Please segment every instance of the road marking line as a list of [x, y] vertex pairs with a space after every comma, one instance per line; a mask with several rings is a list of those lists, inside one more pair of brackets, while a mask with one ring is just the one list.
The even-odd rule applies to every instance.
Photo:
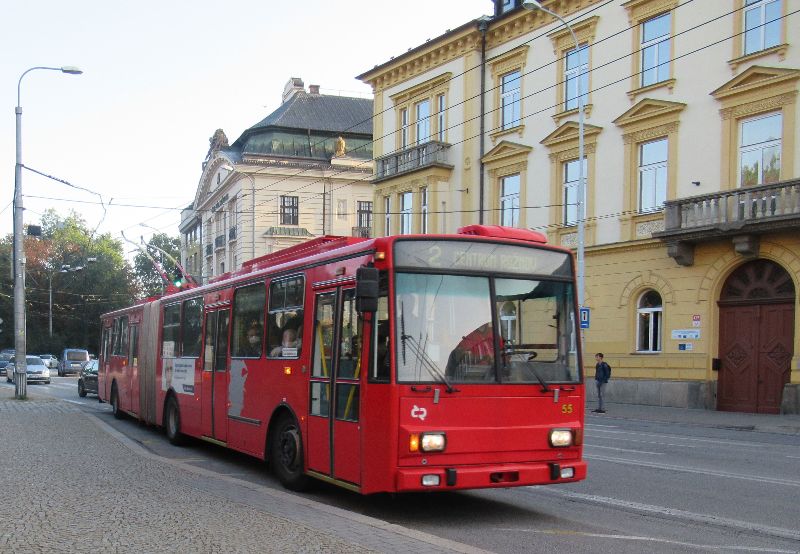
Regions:
[[[763, 525], [751, 522], [675, 509], [662, 506], [652, 505], [596, 495], [585, 494], [559, 489], [538, 487], [534, 489], [538, 492], [599, 504], [677, 518], [696, 523], [702, 523], [731, 528], [794, 540], [800, 540], [800, 530], [794, 529], [787, 529]], [[534, 491], [533, 487], [525, 487], [526, 491], [530, 493]]]
[[644, 436], [652, 438], [659, 437], [682, 440], [695, 442], [699, 442], [715, 444], [721, 444], [735, 446], [746, 446], [756, 448], [764, 448], [764, 443], [759, 443], [719, 439], [712, 439], [688, 437], [673, 435], [669, 434], [633, 432], [621, 430], [622, 431], [608, 431], [601, 429], [599, 432], [637, 436]]
[[761, 552], [781, 554], [790, 554], [797, 551], [778, 549], [732, 545], [716, 545], [693, 543], [653, 537], [629, 535], [609, 534], [583, 532], [564, 530], [545, 530], [510, 528], [497, 528], [497, 530], [507, 532], [512, 531], [548, 535], [561, 535], [576, 536], [594, 538], [603, 538], [630, 541], [652, 542], [680, 546], [686, 546], [699, 549], [720, 550], [728, 550], [754, 552]]
[[586, 446], [590, 448], [594, 448], [626, 452], [641, 454], [657, 455], [661, 455], [664, 453], [657, 452], [653, 452], [621, 448], [587, 444]]
[[615, 458], [599, 456], [586, 456], [584, 458], [614, 463], [647, 467], [658, 469], [728, 478], [738, 479], [758, 482], [772, 484], [800, 487], [800, 481], [734, 473], [712, 470], [652, 462], [631, 460], [620, 458]]
[[698, 445], [688, 445], [676, 443], [668, 443], [656, 441], [648, 441], [636, 439], [629, 439], [620, 437], [616, 437], [610, 440], [615, 440], [645, 444], [651, 444], [667, 446], [686, 448], [698, 448]]

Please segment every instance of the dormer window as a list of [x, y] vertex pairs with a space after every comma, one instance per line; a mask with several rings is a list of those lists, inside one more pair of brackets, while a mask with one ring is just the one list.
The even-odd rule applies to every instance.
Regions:
[[520, 0], [495, 0], [495, 16], [499, 16], [506, 13], [510, 12], [521, 4]]

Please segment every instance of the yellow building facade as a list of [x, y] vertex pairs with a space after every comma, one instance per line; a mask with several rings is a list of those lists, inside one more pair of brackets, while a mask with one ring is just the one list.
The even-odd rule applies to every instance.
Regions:
[[[453, 232], [461, 226], [476, 223], [510, 225], [545, 232], [552, 243], [576, 249], [581, 168], [585, 179], [585, 306], [591, 309], [590, 327], [584, 331], [584, 356], [589, 382], [594, 372], [591, 353], [602, 351], [614, 370], [607, 397], [612, 401], [757, 412], [800, 412], [800, 190], [797, 92], [800, 81], [800, 0], [728, 0], [715, 2], [546, 0], [541, 5], [566, 20], [574, 33], [546, 11], [529, 9], [518, 0], [495, 0], [493, 16], [478, 17], [358, 76], [374, 88], [374, 234]], [[581, 138], [577, 111], [582, 103], [585, 122]], [[580, 138], [585, 146], [582, 167], [578, 157]]]

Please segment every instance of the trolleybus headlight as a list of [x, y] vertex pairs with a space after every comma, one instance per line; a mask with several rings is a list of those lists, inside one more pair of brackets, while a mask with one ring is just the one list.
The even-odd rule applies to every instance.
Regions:
[[551, 447], [568, 447], [573, 445], [573, 433], [571, 429], [551, 429], [549, 435], [549, 442]]
[[445, 433], [437, 432], [435, 433], [423, 433], [420, 438], [420, 446], [422, 451], [427, 452], [433, 452], [444, 451], [446, 444], [446, 437]]

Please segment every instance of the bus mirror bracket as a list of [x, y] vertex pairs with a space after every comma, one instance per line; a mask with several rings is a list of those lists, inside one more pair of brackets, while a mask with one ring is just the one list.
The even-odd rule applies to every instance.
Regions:
[[356, 270], [356, 311], [373, 313], [377, 311], [378, 303], [379, 279], [379, 272], [377, 268], [365, 266], [361, 267]]

